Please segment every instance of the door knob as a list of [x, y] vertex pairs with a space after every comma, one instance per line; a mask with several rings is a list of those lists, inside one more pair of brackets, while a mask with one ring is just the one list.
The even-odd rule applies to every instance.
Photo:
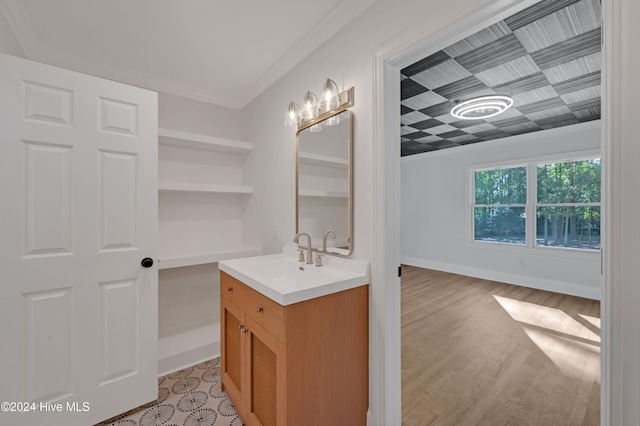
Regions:
[[153, 259], [147, 257], [147, 258], [142, 259], [141, 264], [141, 266], [145, 268], [149, 268], [153, 266]]

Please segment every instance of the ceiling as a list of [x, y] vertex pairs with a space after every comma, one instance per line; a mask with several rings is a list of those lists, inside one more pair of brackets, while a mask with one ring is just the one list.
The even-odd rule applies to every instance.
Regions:
[[280, 0], [276, 1], [248, 0], [239, 1], [203, 0], [180, 1], [170, 0], [0, 0], [0, 8], [28, 58], [38, 61], [138, 86], [188, 97], [240, 109], [369, 6], [375, 0]]
[[[600, 118], [601, 66], [601, 0], [544, 0], [524, 10], [423, 59], [401, 70], [401, 155], [405, 156], [460, 146], [594, 120]], [[459, 120], [449, 113], [455, 102], [486, 94], [507, 94], [515, 100], [513, 106], [502, 114], [482, 120]]]

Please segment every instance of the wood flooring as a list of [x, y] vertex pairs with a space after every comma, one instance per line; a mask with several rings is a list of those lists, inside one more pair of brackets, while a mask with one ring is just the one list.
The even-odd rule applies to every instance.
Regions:
[[600, 425], [600, 305], [597, 301], [403, 265], [402, 288], [402, 413], [404, 426], [440, 425], [445, 426], [555, 425]]

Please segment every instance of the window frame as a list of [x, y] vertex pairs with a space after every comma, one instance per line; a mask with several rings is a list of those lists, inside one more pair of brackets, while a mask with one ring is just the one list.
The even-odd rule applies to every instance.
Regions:
[[[535, 251], [536, 254], [545, 255], [583, 258], [584, 257], [601, 256], [601, 249], [588, 249], [568, 247], [546, 246], [536, 244], [537, 233], [537, 208], [547, 206], [547, 204], [537, 204], [537, 164], [580, 161], [601, 158], [600, 150], [592, 149], [522, 158], [470, 165], [466, 167], [466, 219], [465, 229], [467, 237], [467, 245], [476, 248], [507, 251], [528, 252]], [[526, 216], [525, 229], [526, 244], [475, 240], [474, 208], [483, 205], [475, 205], [475, 172], [480, 171], [509, 168], [526, 167], [526, 185], [527, 191], [525, 211]], [[571, 204], [582, 206], [596, 206], [601, 208], [600, 212], [602, 221], [602, 196], [599, 203], [578, 203], [554, 204], [548, 206], [565, 206]], [[505, 205], [509, 206], [522, 206], [520, 205]]]

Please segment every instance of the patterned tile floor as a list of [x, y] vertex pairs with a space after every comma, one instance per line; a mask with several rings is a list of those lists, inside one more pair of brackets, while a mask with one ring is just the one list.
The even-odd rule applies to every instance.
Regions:
[[158, 379], [158, 399], [154, 401], [105, 421], [98, 426], [244, 426], [235, 409], [225, 392], [221, 391], [220, 360], [217, 358], [162, 377]]

